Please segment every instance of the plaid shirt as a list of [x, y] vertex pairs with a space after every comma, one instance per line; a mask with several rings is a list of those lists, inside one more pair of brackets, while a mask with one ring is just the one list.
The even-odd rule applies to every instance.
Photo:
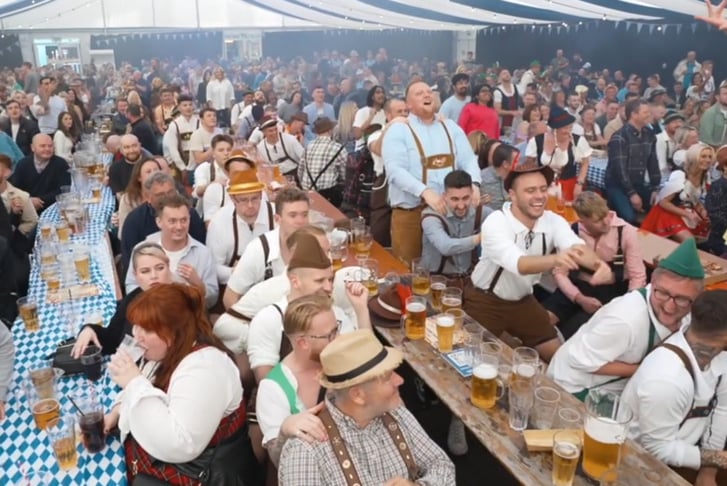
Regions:
[[656, 137], [650, 129], [645, 127], [638, 131], [631, 123], [626, 123], [621, 129], [614, 133], [608, 144], [608, 163], [606, 171], [606, 186], [614, 185], [622, 188], [628, 196], [636, 192], [634, 186], [646, 185], [645, 174], [648, 172], [650, 186], [654, 189], [660, 187], [661, 175], [655, 149]]
[[[318, 136], [307, 146], [298, 169], [298, 176], [303, 190], [325, 190], [343, 184], [345, 173], [345, 167], [347, 152], [342, 145], [327, 136]], [[313, 188], [313, 182], [330, 161], [334, 161], [320, 176]]]
[[[395, 444], [380, 418], [376, 418], [363, 429], [359, 428], [353, 419], [345, 415], [334, 406], [331, 401], [326, 400], [326, 405], [344, 441], [363, 486], [381, 485], [395, 477], [408, 478], [407, 468]], [[283, 448], [279, 465], [279, 485], [284, 486], [296, 485], [339, 486], [347, 484], [341, 468], [328, 442], [315, 442], [310, 444], [295, 438], [287, 441]], [[426, 433], [414, 417], [403, 405], [389, 413], [397, 422], [405, 438], [418, 469], [419, 477], [411, 479], [424, 486], [442, 486], [455, 485], [455, 470], [453, 464], [446, 454]]]

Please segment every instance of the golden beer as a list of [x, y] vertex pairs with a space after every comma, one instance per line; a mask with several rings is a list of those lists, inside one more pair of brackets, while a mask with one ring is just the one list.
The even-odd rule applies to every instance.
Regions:
[[56, 232], [59, 241], [63, 243], [70, 241], [71, 235], [71, 229], [66, 222], [62, 222], [64, 223], [59, 223], [56, 227]]
[[52, 235], [52, 226], [48, 223], [45, 223], [41, 224], [40, 229], [41, 239], [46, 240], [50, 239]]
[[424, 339], [425, 335], [426, 315], [426, 303], [418, 301], [415, 301], [406, 303], [405, 333], [406, 337], [411, 340], [419, 340]]
[[369, 257], [370, 251], [372, 245], [372, 241], [369, 237], [369, 239], [363, 239], [359, 240], [354, 243], [354, 249], [356, 257], [360, 259], [365, 259]]
[[446, 287], [446, 283], [440, 282], [432, 282], [430, 286], [432, 307], [436, 310], [440, 310], [442, 306], [441, 300], [443, 291]]
[[32, 413], [37, 427], [42, 430], [45, 430], [51, 422], [58, 420], [60, 416], [60, 404], [56, 399], [52, 398], [44, 399], [36, 403], [32, 407]]
[[441, 299], [441, 305], [443, 314], [451, 310], [456, 309], [461, 309], [462, 305], [462, 301], [461, 298], [456, 298], [443, 296]]
[[60, 289], [61, 285], [61, 281], [60, 277], [56, 272], [46, 278], [46, 282], [49, 293], [50, 292], [56, 291]]
[[488, 363], [480, 363], [473, 370], [471, 392], [471, 400], [474, 405], [482, 409], [489, 409], [495, 406], [498, 396], [498, 370], [496, 366]]
[[372, 297], [378, 295], [378, 282], [375, 280], [371, 279], [367, 279], [362, 282], [362, 284], [367, 288], [369, 296], [370, 297]]
[[90, 262], [88, 254], [78, 254], [74, 256], [74, 264], [80, 280], [84, 281], [88, 281], [91, 279], [90, 268]]
[[53, 266], [44, 266], [46, 267], [41, 267], [40, 274], [42, 280], [46, 281], [50, 278], [57, 274], [57, 269]]
[[100, 202], [101, 200], [101, 194], [102, 190], [100, 186], [97, 186], [92, 188], [92, 198], [94, 202]]
[[57, 460], [60, 470], [69, 470], [75, 468], [77, 465], [78, 459], [78, 455], [74, 437], [65, 437], [53, 442], [53, 450]]
[[428, 276], [422, 276], [414, 276], [412, 279], [412, 288], [413, 294], [418, 295], [425, 295], [429, 294], [430, 288], [430, 280]]
[[27, 302], [20, 305], [19, 308], [19, 313], [25, 325], [25, 329], [29, 332], [36, 332], [40, 330], [40, 323], [39, 321], [37, 304], [34, 302]]
[[334, 272], [341, 269], [342, 268], [344, 263], [344, 259], [340, 256], [333, 255], [332, 260], [332, 267]]
[[455, 322], [454, 317], [449, 315], [441, 315], [437, 317], [437, 328], [438, 350], [443, 353], [451, 352], [453, 349]]
[[584, 433], [583, 460], [583, 470], [590, 478], [597, 479], [602, 477], [608, 470], [617, 468], [619, 463], [624, 431], [624, 426], [611, 419], [588, 417], [585, 422]]
[[536, 365], [528, 363], [521, 363], [513, 366], [510, 380], [511, 380], [511, 384], [519, 381], [529, 383], [534, 389], [537, 385], [536, 381], [537, 381], [538, 368]]
[[552, 481], [554, 486], [571, 486], [573, 482], [580, 454], [579, 446], [576, 444], [563, 441], [554, 443], [553, 452], [553, 462]]
[[45, 252], [41, 254], [41, 265], [51, 265], [57, 261], [57, 256], [53, 253], [45, 253]]

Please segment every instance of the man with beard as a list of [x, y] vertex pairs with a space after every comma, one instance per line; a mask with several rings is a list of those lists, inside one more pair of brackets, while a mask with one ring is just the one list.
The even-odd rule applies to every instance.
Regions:
[[67, 162], [63, 159], [53, 154], [54, 146], [50, 136], [41, 132], [34, 136], [31, 148], [34, 155], [25, 157], [18, 162], [12, 175], [9, 180], [14, 186], [30, 194], [31, 201], [38, 214], [54, 203], [56, 197], [61, 191], [61, 187], [72, 183]]
[[136, 135], [128, 134], [121, 137], [121, 145], [120, 149], [123, 159], [113, 162], [109, 169], [109, 185], [113, 193], [119, 198], [123, 193], [128, 185], [135, 165], [142, 160], [141, 145]]
[[499, 78], [500, 83], [495, 89], [493, 93], [493, 105], [495, 109], [501, 117], [501, 128], [504, 133], [513, 127], [514, 118], [523, 115], [520, 109], [522, 104], [519, 91], [512, 81], [511, 73], [507, 69], [503, 69], [500, 73]]
[[465, 73], [457, 73], [452, 77], [453, 95], [446, 99], [443, 103], [439, 111], [442, 116], [457, 122], [464, 107], [471, 99], [469, 93], [470, 77]]
[[364, 134], [369, 127], [373, 125], [383, 126], [386, 122], [386, 117], [383, 108], [386, 101], [386, 95], [383, 86], [374, 86], [367, 94], [366, 105], [358, 110], [354, 118], [353, 127], [353, 135], [356, 140], [355, 147], [356, 151], [362, 150], [365, 144]]
[[551, 325], [547, 310], [533, 297], [533, 286], [540, 281], [542, 274], [557, 268], [576, 270], [581, 267], [594, 273], [589, 283], [596, 285], [610, 281], [612, 274], [610, 267], [576, 235], [563, 217], [545, 209], [549, 188], [554, 176], [552, 169], [532, 161], [514, 167], [505, 179], [504, 186], [512, 202], [504, 204], [502, 210], [489, 216], [482, 225], [482, 256], [471, 275], [473, 285], [465, 290], [464, 310], [497, 336], [505, 332], [520, 339], [525, 346], [534, 347], [544, 360], [549, 360], [560, 344], [555, 327]]

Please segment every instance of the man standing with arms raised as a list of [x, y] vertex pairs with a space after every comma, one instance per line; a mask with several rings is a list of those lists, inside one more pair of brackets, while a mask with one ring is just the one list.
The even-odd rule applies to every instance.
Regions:
[[473, 201], [479, 202], [481, 177], [476, 157], [464, 133], [454, 120], [439, 121], [436, 116], [432, 89], [425, 82], [416, 82], [407, 87], [406, 102], [409, 110], [408, 123], [395, 123], [388, 128], [382, 144], [382, 154], [389, 183], [389, 201], [393, 209], [391, 226], [392, 250], [395, 256], [408, 263], [421, 255], [422, 248], [421, 211], [426, 204], [443, 216], [447, 213], [446, 204], [442, 196], [444, 192], [443, 180], [448, 173], [456, 169], [465, 170], [473, 179]]
[[52, 135], [58, 128], [58, 117], [62, 112], [67, 110], [66, 103], [63, 99], [54, 93], [57, 86], [57, 82], [55, 78], [48, 76], [43, 76], [40, 81], [39, 93], [34, 98], [33, 105], [29, 108], [33, 114], [37, 119], [38, 123], [38, 127], [41, 133]]

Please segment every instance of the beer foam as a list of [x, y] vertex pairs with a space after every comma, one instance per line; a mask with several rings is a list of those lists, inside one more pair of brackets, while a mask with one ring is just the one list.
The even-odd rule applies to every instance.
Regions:
[[533, 365], [527, 364], [519, 364], [515, 366], [513, 371], [518, 375], [524, 378], [530, 378], [534, 377], [536, 373], [536, 369]]
[[426, 305], [418, 302], [413, 302], [406, 305], [406, 311], [409, 312], [415, 313], [420, 312], [426, 312]]
[[442, 315], [437, 318], [437, 325], [441, 326], [442, 327], [450, 327], [454, 326], [455, 322], [454, 317], [452, 316]]
[[579, 457], [580, 453], [578, 446], [571, 443], [563, 442], [555, 444], [553, 451], [559, 456], [565, 459], [574, 459]]
[[446, 288], [446, 284], [440, 282], [436, 282], [431, 284], [431, 289], [438, 290], [443, 290]]
[[586, 434], [596, 441], [606, 444], [619, 444], [623, 443], [625, 439], [624, 435], [625, 433], [623, 425], [609, 418], [601, 418], [587, 417], [585, 423], [584, 430]]
[[498, 372], [497, 368], [489, 364], [483, 363], [476, 366], [473, 371], [473, 375], [480, 379], [486, 380], [489, 379], [493, 379], [498, 376]]

